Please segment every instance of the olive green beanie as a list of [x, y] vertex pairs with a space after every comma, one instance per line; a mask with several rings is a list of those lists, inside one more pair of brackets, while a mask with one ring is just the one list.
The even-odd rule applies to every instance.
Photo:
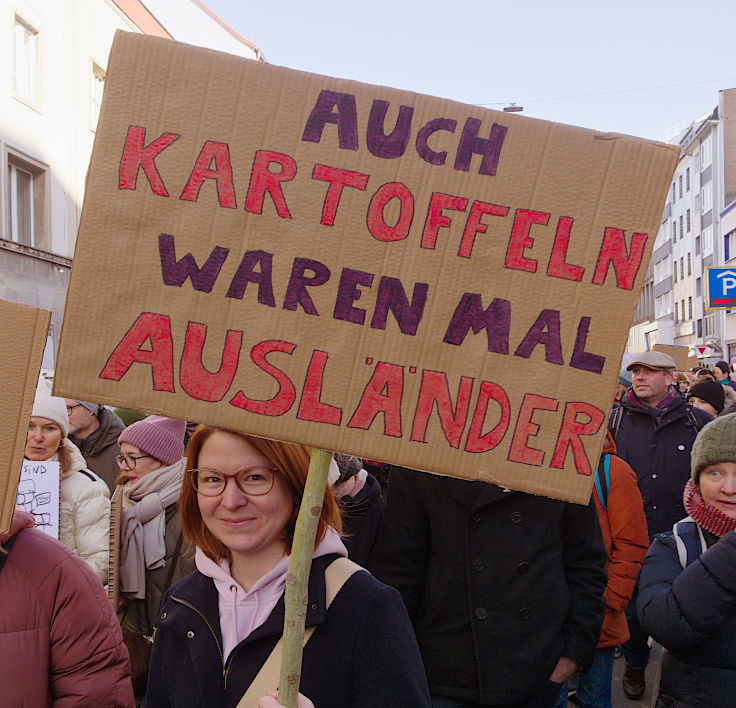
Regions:
[[697, 484], [699, 472], [708, 465], [725, 461], [736, 461], [736, 412], [714, 419], [704, 426], [698, 434], [692, 448], [691, 455], [691, 475], [694, 483]]

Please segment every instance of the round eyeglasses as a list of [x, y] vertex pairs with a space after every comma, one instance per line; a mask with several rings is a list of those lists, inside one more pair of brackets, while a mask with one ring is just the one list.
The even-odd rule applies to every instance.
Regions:
[[75, 408], [80, 407], [82, 407], [82, 404], [76, 404], [74, 405], [68, 406], [67, 404], [66, 408], [67, 412], [68, 415], [72, 415]]
[[135, 469], [137, 460], [153, 456], [146, 454], [138, 456], [133, 457], [135, 456], [119, 454], [115, 458], [119, 467], [125, 463], [130, 470]]
[[223, 493], [227, 485], [228, 480], [232, 478], [240, 491], [249, 496], [262, 496], [272, 491], [277, 470], [263, 467], [251, 467], [239, 471], [231, 475], [225, 475], [219, 471], [207, 468], [195, 469], [190, 470], [195, 488], [198, 493], [207, 497], [217, 497]]

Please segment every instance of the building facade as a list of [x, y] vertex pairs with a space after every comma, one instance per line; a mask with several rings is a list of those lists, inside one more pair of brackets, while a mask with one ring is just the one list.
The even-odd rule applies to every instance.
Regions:
[[[53, 369], [84, 193], [84, 184], [103, 92], [107, 61], [115, 31], [122, 30], [161, 36], [235, 53], [254, 59], [263, 59], [257, 47], [232, 31], [197, 0], [146, 0], [59, 0], [53, 3], [40, 0], [0, 0], [0, 35], [10, 41], [0, 43], [0, 229], [0, 298], [51, 310], [52, 316], [43, 367]], [[93, 289], [106, 287], [105, 274], [100, 272], [98, 281], [86, 285]]]
[[674, 139], [680, 149], [680, 158], [669, 191], [655, 243], [649, 268], [627, 344], [627, 353], [649, 349], [655, 343], [685, 345], [704, 365], [722, 359], [736, 362], [736, 313], [707, 308], [707, 268], [736, 261], [736, 120], [736, 88], [719, 91], [717, 107], [697, 119]]

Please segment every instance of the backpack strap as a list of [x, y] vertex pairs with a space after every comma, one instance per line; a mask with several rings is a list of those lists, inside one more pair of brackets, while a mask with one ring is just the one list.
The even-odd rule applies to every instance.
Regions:
[[673, 537], [675, 541], [677, 549], [679, 561], [683, 569], [698, 559], [703, 552], [708, 548], [700, 526], [690, 517], [688, 517], [674, 524], [673, 529]]
[[607, 501], [610, 488], [610, 454], [606, 454], [601, 456], [596, 472], [595, 481], [596, 488], [601, 505], [605, 512], [607, 509]]
[[688, 403], [686, 406], [686, 414], [688, 419], [694, 428], [696, 432], [696, 434], [702, 429], [703, 425], [698, 420], [693, 411], [692, 407]]
[[[280, 637], [274, 648], [262, 666], [259, 672], [238, 703], [236, 708], [256, 708], [259, 700], [277, 687], [280, 677], [280, 669], [283, 651], [283, 638]], [[340, 557], [331, 563], [325, 570], [326, 602], [327, 611], [346, 581], [356, 572], [363, 569], [355, 563], [344, 557]], [[305, 629], [303, 647], [308, 642], [315, 630], [314, 626]]]
[[614, 407], [611, 415], [609, 419], [608, 428], [615, 441], [620, 426], [623, 415], [623, 407], [620, 403]]

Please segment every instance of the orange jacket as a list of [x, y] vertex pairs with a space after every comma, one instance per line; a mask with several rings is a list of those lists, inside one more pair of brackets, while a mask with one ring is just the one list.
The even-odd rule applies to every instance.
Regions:
[[607, 565], [608, 583], [605, 592], [605, 615], [598, 646], [602, 648], [621, 644], [630, 637], [624, 611], [632, 595], [635, 583], [648, 548], [648, 533], [642, 500], [634, 471], [625, 461], [615, 455], [617, 449], [609, 431], [602, 453], [611, 455], [609, 471], [610, 483], [607, 500], [607, 509], [604, 510], [595, 485], [594, 494], [602, 533], [609, 558]]

